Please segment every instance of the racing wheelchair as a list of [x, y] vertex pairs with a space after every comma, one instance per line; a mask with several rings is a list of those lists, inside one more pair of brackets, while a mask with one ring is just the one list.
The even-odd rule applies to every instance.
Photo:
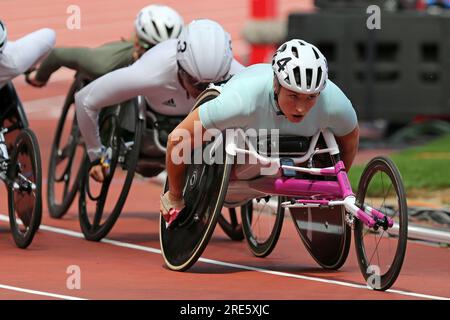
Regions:
[[[390, 159], [383, 157], [376, 157], [369, 162], [360, 178], [357, 194], [353, 193], [344, 165], [339, 156], [339, 149], [333, 134], [325, 128], [309, 138], [286, 136], [274, 137], [269, 135], [252, 142], [242, 130], [238, 128], [231, 136], [222, 132], [193, 152], [199, 152], [203, 155], [201, 163], [194, 163], [187, 166], [183, 195], [186, 205], [179, 218], [168, 228], [164, 219], [160, 218], [160, 243], [166, 265], [172, 270], [183, 271], [188, 269], [198, 260], [208, 243], [223, 207], [232, 207], [240, 211], [243, 230], [248, 246], [256, 257], [267, 257], [276, 244], [281, 231], [285, 209], [289, 210], [295, 227], [302, 241], [313, 258], [322, 268], [336, 270], [344, 264], [349, 252], [352, 228], [360, 270], [368, 285], [377, 290], [386, 290], [393, 285], [399, 274], [406, 251], [408, 223], [406, 197], [399, 171]], [[219, 95], [221, 90], [210, 88], [198, 98], [194, 108]], [[168, 180], [163, 190], [168, 191]], [[240, 157], [246, 161], [235, 161]]]
[[[169, 133], [182, 121], [183, 117], [166, 116], [155, 112], [150, 108], [143, 97], [138, 97], [118, 105], [105, 108], [99, 116], [101, 141], [111, 151], [109, 173], [102, 184], [95, 183], [89, 179], [90, 164], [84, 149], [84, 143], [77, 124], [75, 113], [74, 96], [76, 92], [89, 83], [89, 79], [81, 74], [77, 74], [66, 98], [60, 119], [59, 119], [51, 152], [48, 179], [47, 197], [50, 214], [53, 218], [61, 218], [68, 210], [79, 191], [79, 217], [81, 229], [86, 239], [94, 241], [98, 241], [107, 235], [114, 225], [125, 203], [135, 173], [148, 178], [156, 176], [165, 169], [165, 147]], [[233, 208], [219, 216], [219, 221], [225, 233], [233, 240], [243, 240], [244, 236], [238, 215]], [[122, 183], [119, 191], [110, 189], [110, 184]]]
[[27, 248], [31, 243], [40, 225], [42, 215], [41, 182], [41, 162], [39, 146], [36, 136], [30, 128], [23, 107], [12, 83], [10, 81], [0, 89], [0, 121], [0, 178], [4, 183], [7, 189], [8, 201], [9, 222], [15, 244], [20, 248]]

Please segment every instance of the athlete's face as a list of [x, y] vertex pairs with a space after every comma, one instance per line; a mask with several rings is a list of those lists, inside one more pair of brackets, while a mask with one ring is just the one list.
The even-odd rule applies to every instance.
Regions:
[[313, 94], [303, 94], [292, 91], [281, 86], [278, 95], [278, 103], [281, 110], [290, 122], [297, 123], [301, 122], [305, 117], [309, 111], [313, 108], [317, 100], [319, 93]]
[[180, 81], [182, 85], [189, 94], [191, 96], [196, 99], [200, 94], [202, 92], [206, 89], [209, 84], [210, 83], [204, 82], [206, 83], [202, 83], [198, 81], [192, 77], [185, 71], [181, 68], [179, 68], [179, 75]]
[[134, 61], [135, 61], [141, 57], [145, 52], [151, 48], [152, 48], [152, 45], [149, 44], [143, 40], [141, 40], [135, 33], [134, 40], [134, 48], [133, 57]]

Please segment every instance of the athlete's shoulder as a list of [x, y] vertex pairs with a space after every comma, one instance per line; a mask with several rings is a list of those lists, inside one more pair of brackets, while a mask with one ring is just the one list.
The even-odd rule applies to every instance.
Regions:
[[352, 107], [351, 101], [349, 99], [343, 91], [335, 83], [328, 79], [327, 82], [325, 89], [322, 91], [321, 96], [323, 96], [323, 100], [326, 105], [328, 108], [326, 109], [334, 109], [337, 107]]
[[231, 79], [227, 84], [228, 87], [238, 88], [242, 89], [239, 91], [245, 91], [249, 93], [256, 91], [259, 89], [263, 90], [267, 82], [272, 78], [273, 74], [271, 71], [271, 66], [267, 64], [257, 64], [246, 67], [242, 70], [231, 78]]
[[172, 57], [176, 57], [177, 49], [177, 40], [175, 39], [170, 39], [165, 41], [161, 42], [150, 49], [142, 56], [142, 58], [146, 56], [153, 56], [157, 55], [162, 57], [165, 58]]
[[251, 78], [251, 79], [264, 77], [272, 77], [273, 74], [272, 69], [270, 64], [264, 64], [260, 63], [262, 64], [256, 64], [249, 66], [245, 68], [234, 77], [235, 78]]

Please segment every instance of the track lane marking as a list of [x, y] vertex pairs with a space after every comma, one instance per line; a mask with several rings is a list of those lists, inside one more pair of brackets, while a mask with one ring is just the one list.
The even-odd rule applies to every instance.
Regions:
[[[289, 273], [276, 271], [255, 267], [237, 264], [206, 258], [200, 258], [199, 261], [204, 263], [226, 267], [256, 272], [278, 276], [298, 279], [342, 286], [373, 291], [375, 291], [367, 286], [344, 281], [330, 280], [316, 277], [300, 275]], [[104, 243], [120, 247], [147, 252], [161, 255], [162, 253], [160, 249], [109, 239], [106, 238], [99, 241]], [[56, 233], [81, 239], [85, 239], [82, 233], [70, 230], [45, 225], [41, 225], [40, 230]], [[408, 296], [436, 300], [450, 300], [450, 297], [445, 297], [398, 290], [390, 289], [385, 292]], [[7, 216], [0, 214], [0, 221], [9, 221]]]
[[78, 297], [63, 295], [47, 292], [28, 289], [2, 284], [0, 284], [0, 289], [1, 289], [20, 292], [25, 293], [36, 295], [51, 297], [66, 300], [86, 300], [88, 299]]

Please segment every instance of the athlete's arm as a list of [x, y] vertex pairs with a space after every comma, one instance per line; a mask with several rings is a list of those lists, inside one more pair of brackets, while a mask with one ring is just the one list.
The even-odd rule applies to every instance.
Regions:
[[351, 132], [345, 135], [340, 137], [336, 135], [336, 140], [339, 146], [340, 150], [340, 154], [341, 158], [344, 163], [347, 172], [349, 171], [355, 158], [356, 154], [358, 150], [359, 142], [359, 128], [357, 125]]
[[79, 48], [56, 48], [52, 50], [46, 59], [42, 62], [37, 71], [34, 79], [43, 84], [47, 83], [52, 74], [60, 68], [65, 67], [78, 71], [81, 67], [90, 49], [81, 47]]
[[44, 28], [31, 33], [15, 41], [9, 41], [2, 55], [8, 55], [7, 64], [2, 64], [2, 77], [3, 79], [6, 75], [10, 80], [28, 70], [35, 65], [47, 55], [54, 46], [56, 37], [55, 33], [52, 29]]
[[180, 161], [186, 155], [182, 152], [189, 152], [189, 157], [194, 147], [194, 137], [200, 134], [202, 138], [206, 130], [200, 123], [199, 108], [193, 111], [175, 128], [169, 136], [167, 145], [166, 162], [166, 169], [168, 174], [169, 186], [169, 190], [172, 198], [181, 200], [186, 168], [187, 163]]
[[99, 134], [98, 116], [102, 108], [120, 103], [142, 94], [148, 89], [158, 85], [158, 74], [154, 71], [158, 69], [151, 57], [144, 62], [143, 57], [131, 66], [113, 71], [97, 79], [81, 90], [75, 96], [76, 112], [79, 127], [87, 148], [88, 155], [91, 161], [98, 159], [101, 155], [101, 144]]

